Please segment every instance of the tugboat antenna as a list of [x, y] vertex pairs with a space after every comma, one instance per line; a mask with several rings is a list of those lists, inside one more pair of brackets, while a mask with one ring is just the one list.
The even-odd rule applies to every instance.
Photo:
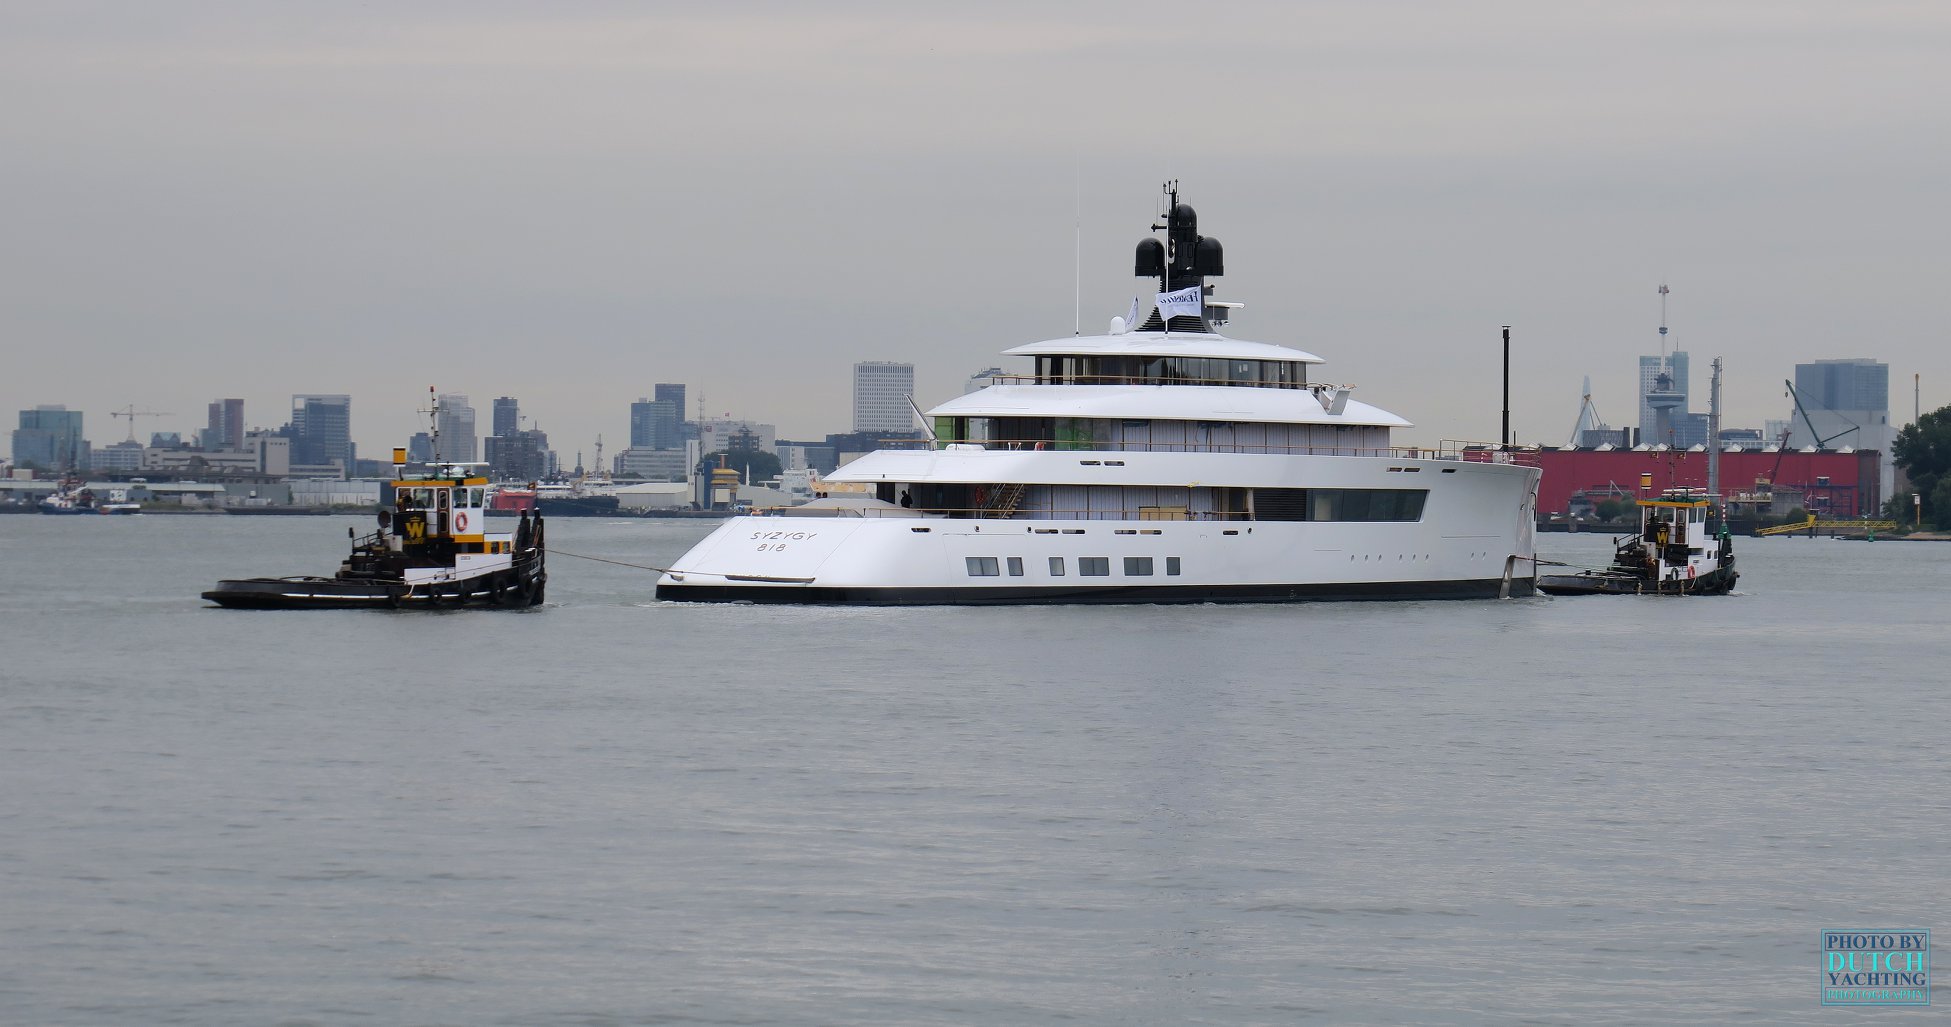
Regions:
[[439, 414], [439, 400], [434, 386], [429, 385], [429, 406], [424, 412], [428, 414], [430, 422], [430, 436], [431, 458], [437, 475], [440, 463], [438, 412]]

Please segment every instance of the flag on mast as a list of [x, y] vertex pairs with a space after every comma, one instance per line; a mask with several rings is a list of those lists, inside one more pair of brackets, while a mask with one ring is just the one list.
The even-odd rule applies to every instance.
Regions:
[[1171, 292], [1157, 294], [1156, 301], [1162, 316], [1168, 319], [1174, 316], [1200, 316], [1203, 305], [1203, 288], [1196, 285]]

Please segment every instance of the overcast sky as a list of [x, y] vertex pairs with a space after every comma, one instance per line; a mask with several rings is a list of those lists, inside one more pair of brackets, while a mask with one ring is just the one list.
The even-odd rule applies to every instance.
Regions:
[[766, 420], [796, 439], [850, 428], [850, 365], [867, 359], [915, 362], [922, 406], [947, 399], [1006, 347], [1072, 333], [1076, 227], [1082, 223], [1082, 322], [1089, 335], [1129, 305], [1131, 257], [1173, 176], [1228, 255], [1217, 297], [1248, 304], [1229, 333], [1319, 353], [1322, 377], [1417, 423], [1406, 441], [1497, 436], [1499, 324], [1515, 325], [1514, 423], [1521, 440], [1563, 443], [1577, 415], [1583, 375], [1606, 421], [1635, 424], [1636, 356], [1658, 350], [1659, 282], [1669, 282], [1671, 339], [1693, 354], [1695, 409], [1705, 409], [1707, 360], [1726, 357], [1728, 424], [1753, 427], [1786, 411], [1781, 383], [1798, 360], [1868, 356], [1890, 364], [1893, 414], [1910, 417], [1912, 373], [1922, 373], [1925, 410], [1951, 402], [1951, 202], [1951, 4], [1928, 2], [1408, 2], [822, 4], [13, 2], [0, 7], [0, 334], [0, 412], [51, 402], [82, 409], [97, 446], [125, 436], [107, 411], [131, 404], [177, 416], [141, 420], [140, 431], [197, 429], [212, 398], [242, 396], [252, 425], [281, 424], [293, 392], [351, 392], [361, 453], [376, 457], [414, 430], [427, 385], [472, 396], [485, 432], [492, 396], [516, 395], [568, 462], [601, 433], [612, 452], [628, 440], [627, 404], [660, 381], [686, 382], [711, 411]]

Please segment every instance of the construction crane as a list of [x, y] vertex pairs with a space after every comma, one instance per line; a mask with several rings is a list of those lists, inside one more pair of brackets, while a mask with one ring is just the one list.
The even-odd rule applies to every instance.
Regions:
[[1785, 385], [1797, 411], [1802, 417], [1808, 428], [1818, 450], [1824, 449], [1829, 443], [1859, 429], [1859, 426], [1853, 425], [1843, 431], [1831, 436], [1824, 438], [1816, 428], [1810, 416], [1804, 407], [1792, 383], [1785, 379]]
[[[1852, 425], [1843, 431], [1826, 438], [1821, 435], [1801, 401], [1791, 381], [1784, 381], [1788, 396], [1794, 401], [1795, 409], [1801, 416], [1808, 428], [1817, 450], [1825, 448], [1827, 444], [1857, 430], [1859, 426]], [[1768, 479], [1770, 492], [1779, 480], [1782, 461], [1790, 448], [1788, 443], [1792, 433], [1792, 418], [1791, 424], [1785, 425], [1777, 444], [1777, 457]]]
[[150, 417], [175, 416], [169, 412], [138, 411], [132, 403], [127, 409], [119, 409], [111, 411], [111, 417], [127, 418], [129, 423], [127, 442], [136, 442], [135, 421], [136, 417]]

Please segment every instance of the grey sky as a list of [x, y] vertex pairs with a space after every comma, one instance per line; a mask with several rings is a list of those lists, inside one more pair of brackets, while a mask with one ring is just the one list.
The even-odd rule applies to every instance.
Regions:
[[427, 385], [472, 396], [485, 429], [491, 396], [515, 394], [564, 455], [627, 439], [627, 403], [659, 381], [687, 382], [711, 409], [774, 422], [787, 438], [847, 429], [853, 361], [912, 360], [923, 406], [947, 398], [1006, 347], [1071, 332], [1074, 230], [1082, 194], [1084, 331], [1095, 332], [1130, 302], [1130, 255], [1171, 176], [1228, 251], [1219, 297], [1248, 303], [1232, 334], [1310, 349], [1330, 361], [1321, 374], [1418, 423], [1408, 439], [1494, 438], [1498, 426], [1497, 325], [1516, 325], [1515, 423], [1521, 438], [1561, 443], [1575, 419], [1583, 374], [1611, 424], [1634, 423], [1635, 356], [1657, 350], [1658, 282], [1670, 282], [1673, 339], [1693, 354], [1701, 410], [1708, 357], [1726, 357], [1730, 424], [1755, 426], [1784, 412], [1781, 383], [1797, 360], [1870, 355], [1891, 364], [1893, 410], [1909, 415], [1911, 374], [1923, 374], [1926, 409], [1948, 402], [1946, 185], [1951, 173], [1951, 7], [1940, 3], [1414, 3], [1084, 4], [78, 3], [0, 7], [0, 191], [9, 214], [0, 250], [0, 413], [50, 401], [85, 409], [96, 445], [123, 437], [107, 410], [128, 404], [177, 413], [139, 428], [194, 430], [211, 398], [244, 396], [251, 423], [275, 426], [294, 392], [352, 392], [361, 451], [375, 456], [413, 430]]

